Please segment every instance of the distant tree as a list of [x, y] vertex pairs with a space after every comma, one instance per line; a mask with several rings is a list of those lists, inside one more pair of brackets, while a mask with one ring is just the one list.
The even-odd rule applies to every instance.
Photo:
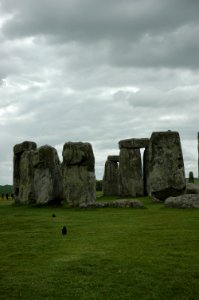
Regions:
[[102, 191], [102, 180], [96, 180], [96, 191]]
[[2, 198], [3, 200], [4, 198], [4, 194], [3, 192], [1, 196]]
[[189, 172], [189, 177], [188, 182], [190, 183], [194, 183], [194, 175], [192, 171]]
[[6, 198], [8, 201], [9, 196], [8, 192], [7, 194], [6, 192]]

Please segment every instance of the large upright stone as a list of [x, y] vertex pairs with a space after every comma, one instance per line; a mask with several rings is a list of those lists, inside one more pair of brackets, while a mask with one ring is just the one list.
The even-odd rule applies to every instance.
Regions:
[[15, 203], [34, 203], [35, 199], [34, 198], [34, 186], [32, 178], [33, 178], [33, 174], [32, 159], [34, 151], [37, 147], [36, 143], [28, 141], [25, 141], [25, 142], [15, 145], [13, 150], [14, 154], [14, 160], [13, 177], [14, 197]]
[[149, 172], [149, 148], [147, 148], [149, 147], [145, 148], [143, 155], [143, 177], [144, 191], [144, 195], [148, 195], [148, 188]]
[[61, 201], [63, 194], [61, 168], [57, 152], [53, 147], [49, 146], [43, 146], [38, 149], [35, 143], [31, 142], [24, 142], [20, 144], [14, 146], [14, 198], [16, 203], [33, 204], [35, 203], [40, 204], [56, 203], [57, 204]]
[[198, 133], [198, 137], [197, 135], [198, 141], [198, 179], [199, 177], [199, 131]]
[[95, 161], [93, 152], [91, 144], [87, 143], [77, 142], [68, 142], [64, 144], [63, 151], [63, 163], [62, 167], [63, 171], [63, 177], [64, 197], [66, 202], [71, 206], [78, 206], [83, 203], [91, 203], [95, 202], [96, 196], [96, 185], [94, 165]]
[[109, 195], [118, 195], [119, 193], [119, 188], [118, 165], [117, 161], [119, 160], [119, 156], [109, 156], [105, 164], [103, 180], [103, 194], [108, 196]]
[[119, 169], [119, 194], [122, 196], [142, 196], [144, 192], [143, 189], [144, 189], [143, 185], [142, 172], [142, 166], [140, 149], [133, 149], [123, 148], [120, 150]]
[[50, 146], [46, 145], [41, 147], [36, 151], [35, 151], [33, 159], [34, 177], [35, 198], [37, 204], [43, 204], [54, 203], [59, 204], [63, 198], [63, 185], [62, 178], [61, 167], [58, 155], [56, 149]]
[[177, 196], [183, 194], [185, 191], [186, 185], [185, 178], [184, 165], [180, 139], [178, 132], [166, 131], [168, 132], [154, 132], [151, 137], [149, 145], [149, 167], [148, 190], [150, 195], [160, 200], [164, 200], [170, 196]]

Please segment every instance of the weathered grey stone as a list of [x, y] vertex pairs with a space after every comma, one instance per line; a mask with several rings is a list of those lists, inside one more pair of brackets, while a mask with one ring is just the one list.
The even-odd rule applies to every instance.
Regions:
[[142, 175], [142, 167], [140, 149], [131, 149], [123, 148], [120, 150], [119, 171], [119, 194], [122, 196], [142, 196], [144, 192], [143, 182]]
[[105, 202], [97, 202], [89, 204], [80, 204], [80, 206], [79, 207], [84, 209], [91, 208], [104, 208], [108, 207], [119, 208], [144, 208], [144, 207], [143, 203], [138, 200], [128, 200], [124, 199], [126, 200], [120, 200]]
[[133, 139], [127, 139], [119, 141], [119, 147], [120, 149], [125, 148], [134, 149], [141, 148], [145, 148], [149, 146], [149, 139], [147, 138], [139, 138], [141, 139], [135, 138], [131, 138]]
[[14, 154], [13, 165], [13, 177], [14, 197], [15, 203], [19, 203], [19, 202], [23, 203], [34, 202], [33, 189], [33, 185], [30, 179], [32, 175], [32, 165], [31, 163], [34, 150], [36, 150], [37, 146], [36, 143], [30, 141], [26, 141], [22, 143], [15, 145], [13, 149]]
[[14, 154], [20, 155], [21, 154], [25, 151], [34, 150], [36, 150], [37, 146], [35, 142], [29, 141], [25, 141], [19, 144], [16, 144], [14, 147]]
[[154, 132], [151, 137], [149, 145], [149, 173], [148, 186], [149, 194], [154, 197], [158, 199], [163, 201], [170, 196], [177, 196], [183, 194], [185, 191], [186, 185], [185, 178], [184, 165], [181, 147], [180, 138], [178, 132], [166, 131], [168, 132]]
[[199, 208], [199, 195], [197, 194], [184, 194], [186, 195], [182, 195], [175, 197], [170, 197], [165, 200], [165, 204], [167, 207], [176, 208]]
[[187, 183], [186, 186], [186, 194], [199, 194], [199, 185], [197, 184], [191, 183]]
[[47, 145], [36, 149], [36, 144], [32, 142], [25, 142], [15, 146], [14, 149], [14, 198], [16, 203], [33, 204], [47, 204], [52, 202], [57, 204], [61, 201], [63, 194], [62, 178], [61, 169], [57, 152], [53, 147]]
[[109, 155], [107, 159], [110, 161], [115, 162], [119, 162], [119, 155], [111, 155], [110, 157]]
[[148, 195], [149, 192], [147, 191], [149, 190], [148, 186], [149, 170], [149, 148], [147, 148], [149, 147], [145, 148], [143, 156], [143, 177], [144, 191], [144, 195]]
[[56, 149], [50, 146], [46, 145], [39, 148], [34, 154], [33, 160], [34, 174], [34, 178], [35, 198], [37, 204], [45, 204], [52, 203], [59, 204], [63, 198], [63, 185], [62, 178], [61, 167], [58, 155]]
[[[34, 190], [35, 192], [34, 185], [34, 171], [32, 163], [34, 154], [34, 150], [30, 150], [28, 151], [24, 151], [21, 155], [19, 165], [19, 181], [17, 197], [15, 198], [15, 202], [17, 203], [28, 204], [32, 204], [36, 203], [35, 195]], [[16, 191], [16, 187], [14, 190]]]
[[103, 180], [103, 194], [106, 195], [118, 195], [119, 193], [119, 179], [118, 174], [119, 176], [118, 169], [118, 163], [114, 161], [108, 160], [107, 160], [105, 164]]
[[94, 165], [95, 161], [93, 152], [91, 144], [87, 143], [75, 142], [69, 142], [64, 144], [63, 151], [63, 163], [62, 167], [63, 171], [63, 177], [64, 197], [65, 201], [71, 206], [78, 206], [82, 203], [91, 203], [95, 202], [96, 196], [96, 185]]
[[199, 131], [198, 133], [197, 139], [198, 141], [198, 179], [199, 177]]

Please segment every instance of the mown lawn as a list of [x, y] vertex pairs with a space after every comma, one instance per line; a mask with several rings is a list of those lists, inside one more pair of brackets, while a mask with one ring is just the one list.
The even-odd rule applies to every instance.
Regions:
[[[0, 200], [0, 299], [39, 299], [144, 299], [180, 299], [199, 299], [199, 210], [181, 210], [165, 208], [163, 204], [152, 204], [148, 198], [143, 198], [146, 209], [109, 208], [84, 210], [76, 209], [37, 207], [13, 206], [11, 201]], [[64, 224], [68, 229], [68, 235], [63, 237], [60, 232]], [[57, 217], [52, 218], [53, 212]]]

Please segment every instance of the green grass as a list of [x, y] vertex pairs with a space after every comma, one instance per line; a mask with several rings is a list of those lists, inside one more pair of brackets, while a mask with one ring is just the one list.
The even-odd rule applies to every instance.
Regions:
[[[118, 299], [122, 300], [129, 299], [180, 299], [199, 299], [199, 210], [181, 210], [165, 208], [163, 204], [152, 204], [148, 198], [143, 198], [146, 209], [122, 209], [117, 208], [95, 209], [86, 210], [42, 207], [13, 206], [11, 201], [0, 200], [0, 299], [68, 299]], [[68, 227], [68, 236], [61, 236], [61, 229], [63, 225]], [[52, 218], [52, 213], [56, 213], [56, 218]]]
[[[194, 178], [194, 182], [195, 184], [199, 184], [199, 178]], [[188, 180], [190, 179], [186, 178], [186, 182], [190, 181]]]

